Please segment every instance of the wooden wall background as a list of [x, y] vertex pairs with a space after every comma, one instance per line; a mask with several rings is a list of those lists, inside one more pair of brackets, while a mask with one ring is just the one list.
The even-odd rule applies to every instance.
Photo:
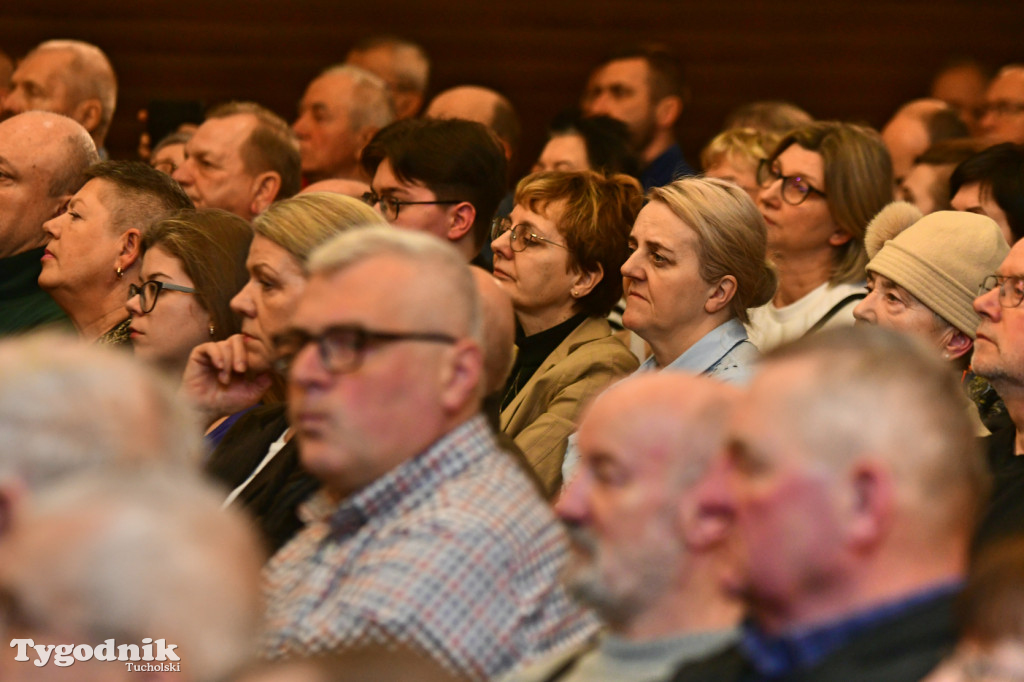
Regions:
[[108, 143], [113, 157], [130, 158], [141, 127], [134, 114], [152, 98], [198, 98], [209, 104], [233, 98], [258, 100], [290, 120], [306, 83], [323, 67], [341, 59], [354, 39], [370, 33], [393, 32], [420, 42], [433, 57], [432, 92], [460, 83], [478, 83], [504, 91], [517, 106], [524, 124], [523, 160], [527, 165], [542, 146], [546, 122], [559, 110], [574, 103], [590, 68], [610, 46], [642, 38], [672, 43], [687, 61], [694, 99], [685, 116], [683, 147], [692, 160], [732, 107], [753, 99], [789, 99], [819, 117], [841, 117], [881, 125], [901, 102], [926, 93], [932, 72], [951, 55], [971, 55], [993, 66], [1024, 59], [1024, 4], [1019, 0], [800, 0], [794, 1], [716, 0], [431, 0], [1, 0], [0, 5], [0, 46], [16, 57], [44, 39], [64, 37], [88, 40], [107, 50], [120, 79], [119, 107]]

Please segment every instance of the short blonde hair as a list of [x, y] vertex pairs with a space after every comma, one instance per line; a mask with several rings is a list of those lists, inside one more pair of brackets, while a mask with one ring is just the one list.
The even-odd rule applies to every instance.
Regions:
[[265, 211], [253, 219], [253, 229], [256, 234], [268, 239], [292, 254], [299, 262], [305, 264], [313, 250], [337, 234], [353, 227], [384, 223], [380, 214], [361, 201], [344, 195], [324, 192], [313, 192], [295, 196], [273, 204]]
[[755, 173], [760, 162], [768, 156], [768, 150], [773, 148], [778, 141], [779, 137], [766, 135], [752, 128], [731, 128], [716, 135], [701, 152], [701, 165], [704, 171], [726, 159], [733, 160], [738, 160], [753, 167]]
[[746, 310], [768, 303], [776, 292], [777, 276], [767, 260], [766, 226], [763, 218], [748, 194], [733, 183], [713, 178], [685, 178], [662, 187], [652, 189], [649, 194], [650, 200], [662, 202], [698, 236], [697, 252], [701, 278], [708, 283], [716, 282], [726, 275], [732, 275], [737, 281], [736, 293], [728, 304], [731, 314], [744, 323], [750, 321]]

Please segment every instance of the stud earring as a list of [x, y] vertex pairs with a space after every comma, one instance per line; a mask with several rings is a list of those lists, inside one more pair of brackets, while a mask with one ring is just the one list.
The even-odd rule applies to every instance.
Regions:
[[573, 298], [578, 298], [579, 294], [577, 290], [573, 289], [570, 293]]
[[121, 266], [117, 267], [116, 272], [118, 279], [123, 278], [124, 274], [123, 268], [122, 270]]
[[211, 321], [208, 328], [211, 337], [215, 336], [216, 331], [214, 323]]

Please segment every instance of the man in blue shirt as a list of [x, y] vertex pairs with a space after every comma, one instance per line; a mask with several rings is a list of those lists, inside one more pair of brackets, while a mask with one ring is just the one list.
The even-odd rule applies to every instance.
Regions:
[[768, 354], [728, 426], [718, 480], [721, 508], [734, 512], [738, 562], [727, 588], [744, 599], [749, 614], [740, 643], [725, 653], [677, 671], [674, 680], [838, 680], [913, 681], [925, 676], [955, 643], [951, 601], [961, 584], [971, 531], [989, 482], [956, 379], [930, 349], [883, 329], [858, 327], [813, 335]]
[[629, 46], [613, 54], [592, 72], [582, 97], [581, 108], [586, 116], [606, 115], [627, 124], [642, 171], [640, 177], [644, 190], [668, 184], [681, 177], [696, 173], [686, 161], [676, 139], [675, 129], [687, 101], [689, 92], [684, 80], [682, 63], [666, 46], [655, 44]]

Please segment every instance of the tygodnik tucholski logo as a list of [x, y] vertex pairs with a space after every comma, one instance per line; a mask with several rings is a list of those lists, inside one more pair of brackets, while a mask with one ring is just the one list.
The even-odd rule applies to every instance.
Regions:
[[109, 639], [94, 647], [87, 644], [36, 644], [33, 639], [11, 639], [10, 647], [18, 649], [13, 660], [21, 662], [32, 662], [35, 666], [42, 667], [52, 663], [60, 668], [70, 666], [77, 662], [82, 662], [91, 660], [124, 662], [128, 671], [180, 671], [180, 658], [175, 652], [177, 645], [169, 644], [163, 639], [143, 638], [141, 644], [116, 644], [114, 639]]

